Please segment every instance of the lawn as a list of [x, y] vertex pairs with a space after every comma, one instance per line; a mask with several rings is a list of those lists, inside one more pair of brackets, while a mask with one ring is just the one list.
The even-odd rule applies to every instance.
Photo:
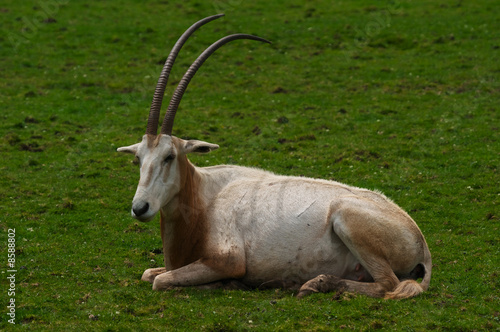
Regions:
[[[0, 43], [0, 145], [1, 155], [0, 198], [1, 298], [3, 303], [0, 330], [88, 330], [125, 331], [204, 330], [208, 331], [275, 330], [372, 330], [445, 331], [500, 330], [500, 179], [499, 175], [500, 29], [496, 1], [297, 1], [246, 1], [236, 0], [187, 1], [78, 1], [42, 0], [35, 2], [4, 0], [0, 5], [1, 28]], [[430, 289], [417, 298], [398, 301], [380, 300], [354, 294], [316, 294], [299, 301], [290, 290], [244, 291], [181, 289], [155, 293], [140, 277], [145, 269], [163, 265], [158, 219], [142, 224], [130, 217], [131, 203], [140, 174], [130, 155], [117, 154], [116, 148], [139, 142], [145, 131], [147, 117], [156, 82], [168, 52], [182, 32], [198, 19], [221, 12], [227, 16], [202, 27], [184, 46], [170, 77], [163, 109], [185, 70], [205, 48], [220, 37], [237, 32], [254, 34], [273, 41], [271, 45], [249, 41], [234, 41], [214, 54], [194, 77], [179, 108], [173, 132], [177, 137], [203, 140], [221, 145], [218, 151], [189, 158], [198, 166], [233, 164], [262, 168], [281, 174], [329, 179], [384, 192], [413, 217], [425, 236], [434, 260]], [[15, 316], [6, 315], [13, 300]]]

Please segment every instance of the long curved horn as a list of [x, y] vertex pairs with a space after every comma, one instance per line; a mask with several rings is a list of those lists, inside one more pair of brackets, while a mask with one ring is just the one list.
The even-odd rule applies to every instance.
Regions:
[[225, 14], [218, 14], [203, 19], [197, 22], [187, 29], [184, 33], [178, 40], [172, 49], [164, 65], [157, 84], [151, 106], [147, 125], [146, 134], [155, 135], [157, 134], [157, 130], [163, 97], [170, 72], [177, 56], [180, 50], [186, 41], [198, 28], [211, 21], [223, 16]]
[[190, 67], [187, 71], [178, 85], [172, 97], [163, 122], [160, 134], [171, 135], [175, 116], [177, 110], [183, 95], [189, 83], [196, 73], [197, 71], [208, 58], [211, 55], [218, 49], [227, 43], [237, 39], [249, 39], [268, 43], [272, 43], [265, 39], [256, 36], [245, 34], [233, 34], [235, 35], [230, 35], [223, 38], [214, 43], [203, 52]]

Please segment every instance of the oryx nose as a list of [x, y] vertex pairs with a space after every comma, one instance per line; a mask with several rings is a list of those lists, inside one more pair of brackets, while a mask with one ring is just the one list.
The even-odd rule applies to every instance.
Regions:
[[141, 203], [141, 204], [134, 205], [132, 209], [135, 215], [135, 216], [139, 217], [144, 214], [149, 210], [149, 203]]

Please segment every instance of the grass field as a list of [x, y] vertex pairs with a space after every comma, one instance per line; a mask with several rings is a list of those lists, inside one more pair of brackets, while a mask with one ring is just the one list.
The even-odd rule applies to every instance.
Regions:
[[[364, 330], [449, 331], [500, 330], [500, 242], [499, 179], [500, 25], [496, 1], [301, 1], [223, 0], [195, 1], [70, 1], [42, 0], [33, 2], [5, 0], [0, 5], [0, 108], [0, 166], [1, 330], [90, 330], [122, 331], [204, 330], [208, 331], [277, 330]], [[211, 154], [190, 158], [198, 166], [234, 164], [263, 168], [277, 173], [331, 179], [383, 192], [412, 215], [426, 238], [434, 260], [430, 290], [417, 298], [392, 302], [351, 294], [319, 294], [300, 300], [288, 291], [202, 291], [189, 288], [156, 293], [139, 278], [146, 268], [163, 265], [158, 219], [144, 225], [131, 218], [129, 211], [138, 180], [138, 170], [131, 157], [114, 152], [118, 147], [139, 142], [146, 128], [147, 115], [157, 78], [168, 53], [180, 34], [196, 20], [223, 11], [227, 16], [201, 28], [184, 47], [171, 74], [166, 99], [196, 56], [212, 42], [225, 35], [238, 32], [257, 34], [274, 42], [270, 45], [247, 41], [234, 41], [212, 56], [194, 78], [180, 106], [174, 129], [176, 137], [201, 139], [222, 146]], [[15, 263], [8, 265], [8, 238], [15, 239]], [[15, 326], [8, 321], [9, 299], [15, 299]], [[9, 277], [15, 269], [14, 296]]]

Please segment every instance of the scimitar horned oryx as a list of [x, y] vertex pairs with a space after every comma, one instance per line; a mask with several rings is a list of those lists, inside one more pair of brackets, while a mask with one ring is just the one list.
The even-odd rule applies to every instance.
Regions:
[[250, 39], [263, 42], [269, 42], [253, 35], [237, 34], [224, 37], [207, 48], [189, 68], [173, 94], [159, 135], [157, 131], [161, 104], [170, 71], [183, 44], [197, 28], [223, 15], [216, 15], [204, 19], [191, 26], [178, 40], [167, 59], [158, 82], [150, 110], [146, 132], [140, 143], [117, 149], [135, 155], [140, 165], [140, 179], [132, 204], [132, 217], [144, 222], [149, 221], [160, 211], [160, 225], [165, 267], [148, 269], [143, 273], [142, 280], [151, 282], [155, 290], [169, 289], [174, 287], [211, 285], [232, 280], [248, 288], [278, 286], [298, 289], [298, 297], [315, 292], [348, 291], [375, 297], [404, 298], [415, 296], [428, 289], [431, 276], [431, 256], [424, 237], [416, 224], [408, 214], [381, 193], [346, 185], [338, 182], [300, 177], [282, 176], [258, 169], [228, 165], [199, 168], [190, 163], [187, 157], [189, 153], [207, 153], [218, 148], [218, 145], [196, 140], [184, 140], [172, 135], [173, 122], [179, 104], [189, 82], [206, 59], [221, 46], [236, 39]]

